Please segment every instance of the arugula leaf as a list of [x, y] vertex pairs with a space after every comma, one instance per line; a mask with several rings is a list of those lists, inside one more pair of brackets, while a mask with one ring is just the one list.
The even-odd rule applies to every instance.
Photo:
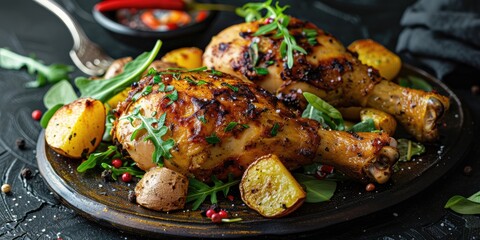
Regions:
[[46, 108], [49, 109], [56, 105], [61, 104], [65, 105], [77, 99], [78, 97], [74, 90], [72, 85], [66, 80], [62, 80], [57, 83], [50, 88], [45, 94], [43, 98], [43, 102]]
[[262, 26], [254, 33], [254, 36], [266, 35], [276, 31], [275, 38], [283, 38], [280, 46], [280, 50], [282, 57], [287, 57], [287, 65], [290, 70], [293, 66], [293, 51], [297, 51], [306, 55], [306, 51], [298, 45], [294, 37], [290, 33], [287, 27], [290, 21], [290, 17], [284, 14], [284, 12], [289, 6], [280, 7], [278, 1], [275, 6], [270, 5], [273, 2], [269, 0], [262, 3], [248, 3], [241, 7], [236, 9], [236, 13], [240, 16], [244, 17], [246, 22], [249, 22], [262, 19], [261, 11], [266, 10], [267, 12], [263, 18], [271, 19], [272, 22]]
[[458, 213], [463, 214], [480, 214], [480, 191], [467, 198], [464, 197], [459, 195], [456, 195], [450, 198], [447, 202], [444, 207], [449, 208]]
[[112, 138], [111, 131], [113, 127], [113, 124], [116, 118], [115, 117], [112, 111], [108, 111], [106, 117], [105, 126], [105, 130], [103, 135], [102, 140], [107, 142], [112, 141]]
[[294, 177], [300, 184], [306, 188], [306, 192], [307, 196], [306, 197], [305, 202], [314, 203], [322, 202], [330, 200], [336, 190], [337, 184], [335, 181], [323, 180], [319, 180], [314, 177], [297, 173], [293, 173]]
[[232, 175], [229, 175], [228, 180], [225, 184], [220, 180], [219, 180], [214, 176], [212, 176], [212, 180], [214, 185], [210, 187], [210, 186], [194, 178], [189, 179], [188, 193], [187, 195], [186, 202], [193, 202], [192, 210], [198, 209], [201, 204], [206, 200], [207, 196], [210, 196], [210, 202], [213, 204], [218, 202], [217, 195], [218, 192], [223, 192], [225, 198], [228, 194], [230, 187], [238, 184], [241, 180], [234, 180]]
[[87, 160], [83, 162], [77, 167], [77, 171], [80, 172], [84, 172], [88, 170], [93, 168], [99, 164], [106, 162], [111, 159], [115, 157], [120, 157], [121, 155], [118, 151], [117, 147], [115, 146], [108, 146], [108, 150], [101, 152], [97, 152], [90, 154]]
[[397, 139], [397, 150], [398, 148], [400, 154], [399, 161], [410, 161], [412, 157], [416, 155], [420, 155], [424, 153], [426, 148], [423, 144], [411, 141], [412, 140], [404, 139]]
[[133, 82], [137, 81], [155, 58], [159, 51], [162, 43], [159, 39], [155, 45], [152, 51], [143, 53], [134, 60], [126, 64], [122, 73], [110, 79], [93, 80], [83, 77], [76, 78], [75, 83], [81, 93], [81, 97], [91, 97], [104, 102], [108, 100], [116, 94], [132, 84]]
[[112, 178], [115, 180], [117, 180], [118, 176], [119, 176], [126, 172], [130, 173], [131, 175], [136, 177], [138, 178], [142, 178], [145, 172], [145, 171], [139, 169], [136, 165], [132, 166], [125, 166], [118, 168], [116, 168], [104, 162], [102, 163], [101, 164], [102, 168], [112, 171]]
[[123, 117], [120, 119], [128, 119], [133, 127], [133, 123], [136, 119], [140, 120], [140, 124], [136, 127], [131, 136], [131, 140], [135, 139], [140, 130], [145, 130], [147, 133], [143, 141], [147, 141], [149, 140], [153, 143], [155, 150], [152, 155], [152, 161], [159, 166], [163, 167], [163, 160], [172, 158], [170, 151], [175, 145], [175, 141], [171, 138], [165, 141], [161, 138], [167, 133], [168, 129], [164, 124], [165, 123], [166, 113], [163, 113], [157, 120], [155, 117], [147, 118], [143, 116], [140, 112], [140, 107], [138, 107], [129, 115]]
[[61, 80], [68, 79], [68, 74], [74, 70], [72, 66], [60, 64], [52, 64], [47, 66], [40, 62], [32, 58], [23, 56], [13, 52], [4, 48], [0, 48], [0, 67], [7, 69], [19, 70], [23, 67], [26, 67], [29, 74], [33, 75], [37, 72], [36, 80], [29, 82], [24, 85], [27, 87], [34, 88], [43, 86], [49, 83], [55, 83]]
[[422, 90], [429, 92], [433, 90], [433, 87], [423, 79], [421, 78], [410, 75], [404, 78], [399, 78], [398, 81], [399, 85], [405, 87]]
[[303, 94], [309, 104], [302, 114], [302, 117], [316, 120], [322, 124], [322, 126], [327, 127], [333, 130], [337, 130], [341, 131], [345, 130], [344, 121], [340, 112], [332, 106], [315, 95], [307, 92], [304, 92]]

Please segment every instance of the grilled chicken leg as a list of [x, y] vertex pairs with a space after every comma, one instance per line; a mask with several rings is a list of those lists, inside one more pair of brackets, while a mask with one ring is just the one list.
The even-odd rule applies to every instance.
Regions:
[[[421, 141], [432, 141], [438, 138], [438, 131], [436, 127], [438, 120], [449, 107], [449, 99], [436, 93], [407, 89], [386, 81], [382, 78], [377, 70], [363, 64], [344, 47], [337, 39], [310, 23], [292, 17], [288, 26], [290, 34], [295, 37], [297, 44], [306, 50], [307, 54], [294, 53], [294, 63], [292, 69], [288, 68], [285, 60], [281, 55], [281, 38], [275, 37], [275, 31], [267, 35], [253, 36], [259, 27], [264, 25], [265, 21], [238, 24], [227, 28], [214, 37], [206, 49], [203, 57], [205, 65], [216, 70], [231, 74], [245, 80], [251, 80], [265, 89], [275, 94], [288, 105], [300, 111], [305, 108], [306, 102], [301, 93], [305, 91], [313, 93], [335, 106], [340, 107], [357, 106], [377, 108], [395, 116], [398, 121], [406, 128], [408, 132]], [[305, 29], [316, 32], [315, 42], [305, 34]], [[263, 75], [258, 71], [259, 68], [267, 69], [269, 74]]]
[[174, 140], [174, 146], [170, 151], [172, 157], [164, 160], [165, 166], [188, 176], [193, 176], [204, 181], [210, 181], [212, 174], [223, 180], [230, 173], [240, 176], [250, 163], [262, 156], [268, 154], [277, 154], [287, 168], [292, 169], [317, 161], [331, 164], [350, 177], [366, 182], [371, 181], [382, 183], [387, 181], [391, 173], [391, 167], [399, 157], [395, 146], [396, 142], [385, 133], [360, 133], [356, 134], [324, 130], [316, 121], [299, 117], [273, 95], [250, 81], [245, 81], [224, 73], [214, 72], [170, 72], [158, 72], [156, 76], [147, 76], [140, 81], [138, 86], [131, 91], [128, 98], [117, 109], [117, 120], [114, 127], [114, 138], [139, 166], [145, 170], [157, 165], [151, 160], [155, 148], [151, 141], [144, 141], [149, 136], [145, 130], [140, 131], [132, 138], [135, 129], [141, 122], [137, 119], [132, 121], [125, 117], [137, 111], [146, 118], [158, 118], [165, 113], [165, 125], [169, 131], [161, 138], [165, 141], [170, 138]]

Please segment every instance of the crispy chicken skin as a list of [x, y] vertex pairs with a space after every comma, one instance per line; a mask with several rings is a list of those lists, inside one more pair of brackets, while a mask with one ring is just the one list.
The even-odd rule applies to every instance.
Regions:
[[[168, 92], [159, 91], [159, 83], [154, 83], [153, 76], [147, 76], [140, 81], [137, 87], [132, 89], [126, 101], [119, 105], [116, 112], [118, 119], [115, 124], [113, 132], [114, 138], [139, 166], [144, 171], [156, 166], [151, 157], [155, 146], [149, 141], [144, 141], [146, 131], [139, 132], [135, 138], [130, 138], [139, 121], [131, 122], [123, 117], [130, 114], [139, 106], [140, 112], [145, 117], [153, 116], [157, 118], [166, 113], [165, 125], [169, 131], [163, 136], [164, 140], [171, 138], [176, 142], [171, 151], [172, 158], [164, 160], [165, 166], [188, 176], [193, 176], [204, 181], [210, 181], [212, 174], [223, 180], [230, 173], [239, 177], [251, 162], [264, 155], [276, 154], [288, 169], [294, 169], [306, 164], [318, 161], [330, 164], [351, 177], [365, 182], [374, 181], [382, 183], [388, 180], [391, 173], [391, 167], [398, 158], [397, 149], [391, 146], [392, 140], [388, 135], [377, 133], [353, 133], [322, 130], [316, 121], [299, 117], [273, 95], [250, 81], [245, 81], [224, 73], [212, 72], [182, 72], [173, 73], [160, 73], [161, 81], [166, 86], [173, 86], [178, 94], [178, 99], [172, 102], [167, 96]], [[153, 88], [149, 94], [141, 95], [136, 101], [131, 100], [149, 86]], [[213, 136], [217, 136], [219, 143], [208, 141]]]
[[[295, 37], [297, 44], [306, 50], [307, 55], [295, 52], [293, 68], [289, 69], [280, 53], [280, 46], [282, 39], [273, 37], [275, 33], [259, 36], [253, 36], [258, 28], [265, 24], [264, 20], [234, 25], [227, 28], [214, 37], [206, 49], [203, 58], [205, 65], [216, 70], [231, 74], [245, 80], [250, 80], [274, 94], [289, 106], [300, 111], [304, 109], [307, 104], [301, 92], [311, 92], [337, 107], [353, 106], [372, 107], [394, 115], [407, 130], [411, 134], [421, 141], [435, 141], [438, 137], [438, 131], [436, 127], [438, 120], [449, 107], [449, 99], [436, 93], [409, 90], [392, 83], [388, 83], [382, 78], [377, 70], [362, 63], [339, 42], [336, 38], [320, 29], [313, 24], [292, 17], [288, 26], [291, 35]], [[311, 29], [317, 31], [316, 44], [311, 45], [304, 33], [304, 29]], [[254, 67], [251, 46], [254, 41], [258, 47], [257, 62]], [[268, 74], [264, 75], [259, 74], [254, 68], [268, 68]]]

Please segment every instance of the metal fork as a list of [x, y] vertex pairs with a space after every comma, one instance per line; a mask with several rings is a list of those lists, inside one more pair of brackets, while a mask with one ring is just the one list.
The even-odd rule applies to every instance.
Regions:
[[90, 40], [88, 38], [83, 30], [76, 20], [62, 7], [59, 4], [52, 0], [33, 0], [53, 13], [60, 18], [67, 27], [73, 38], [73, 46], [69, 53], [75, 65], [83, 72], [89, 75], [93, 75], [98, 76], [103, 74], [108, 67], [112, 63], [113, 59], [106, 54], [101, 48]]

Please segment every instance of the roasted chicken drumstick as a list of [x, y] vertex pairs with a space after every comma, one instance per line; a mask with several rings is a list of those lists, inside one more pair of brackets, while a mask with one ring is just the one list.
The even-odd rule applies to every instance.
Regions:
[[[395, 146], [396, 142], [385, 133], [353, 133], [324, 130], [316, 121], [299, 117], [273, 95], [250, 81], [245, 81], [224, 73], [207, 71], [179, 72], [170, 70], [147, 76], [140, 81], [137, 87], [133, 88], [128, 97], [117, 109], [118, 119], [114, 127], [114, 138], [138, 165], [142, 169], [146, 170], [157, 165], [152, 160], [152, 155], [156, 149], [152, 141], [144, 141], [150, 136], [146, 130], [138, 131], [132, 136], [141, 123], [138, 113], [145, 119], [152, 118], [159, 119], [164, 114], [165, 120], [163, 124], [154, 121], [153, 127], [168, 126], [168, 131], [162, 136], [163, 142], [173, 138], [174, 146], [168, 150], [171, 156], [163, 159], [164, 166], [188, 176], [194, 176], [199, 180], [209, 181], [213, 175], [224, 180], [229, 173], [240, 176], [249, 164], [261, 156], [268, 154], [277, 154], [287, 168], [292, 169], [317, 161], [332, 165], [352, 178], [367, 182], [372, 181], [383, 183], [387, 181], [391, 173], [391, 167], [399, 157]], [[128, 117], [136, 112], [137, 118]]]
[[[289, 68], [281, 53], [282, 49], [282, 38], [275, 36], [276, 31], [256, 37], [254, 33], [262, 26], [266, 25], [268, 21], [262, 20], [234, 25], [227, 28], [214, 37], [206, 49], [203, 57], [205, 65], [216, 70], [231, 74], [245, 80], [250, 80], [274, 94], [290, 106], [297, 109], [304, 110], [306, 103], [301, 93], [307, 91], [315, 94], [335, 106], [341, 107], [356, 106], [367, 106], [379, 109], [395, 116], [398, 121], [405, 127], [407, 131], [421, 141], [432, 141], [438, 138], [437, 121], [449, 107], [449, 99], [436, 93], [407, 89], [385, 80], [380, 76], [377, 70], [363, 64], [336, 39], [313, 24], [291, 17], [288, 26], [289, 33], [295, 38], [297, 44], [306, 50], [307, 54], [302, 54], [296, 51], [294, 55], [293, 67]], [[316, 32], [312, 40], [312, 31]]]

